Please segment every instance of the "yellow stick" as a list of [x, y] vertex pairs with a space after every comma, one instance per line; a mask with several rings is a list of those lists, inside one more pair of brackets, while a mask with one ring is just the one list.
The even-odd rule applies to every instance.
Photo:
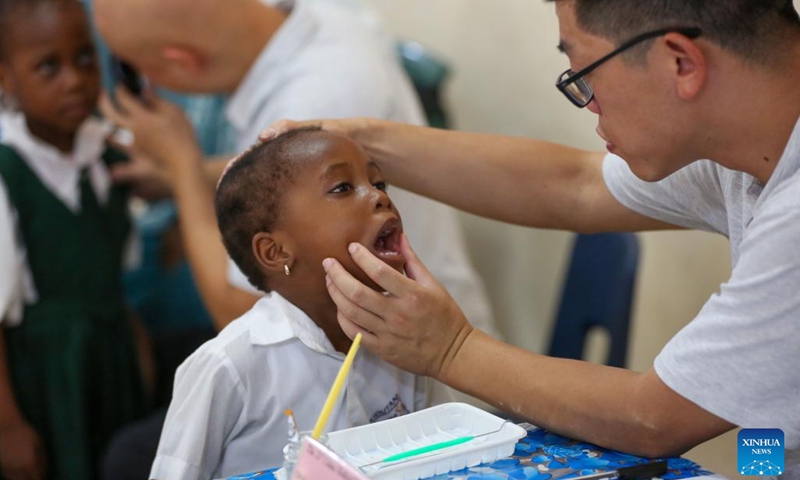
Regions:
[[312, 432], [312, 438], [318, 440], [320, 437], [340, 392], [360, 344], [361, 338], [361, 333], [357, 333], [355, 338], [337, 375], [318, 419]]

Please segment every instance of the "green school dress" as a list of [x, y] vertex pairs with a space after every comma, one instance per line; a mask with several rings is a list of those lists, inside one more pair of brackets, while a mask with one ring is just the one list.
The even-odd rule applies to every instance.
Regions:
[[[124, 188], [112, 186], [106, 205], [98, 204], [85, 169], [80, 179], [81, 213], [75, 213], [66, 207], [41, 181], [14, 149], [0, 144], [0, 171], [11, 203], [18, 213], [18, 223], [39, 300], [25, 307], [21, 325], [5, 329], [9, 370], [16, 399], [25, 417], [43, 438], [47, 451], [49, 480], [99, 479], [99, 460], [113, 431], [144, 414], [144, 397], [130, 322], [123, 303], [122, 270], [123, 251], [130, 229]], [[102, 158], [108, 165], [123, 159], [121, 153], [107, 149]]]

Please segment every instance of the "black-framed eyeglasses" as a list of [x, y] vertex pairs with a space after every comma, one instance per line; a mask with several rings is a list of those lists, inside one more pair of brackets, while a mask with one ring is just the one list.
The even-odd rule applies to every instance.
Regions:
[[556, 87], [577, 107], [582, 108], [589, 104], [594, 96], [594, 91], [584, 78], [587, 75], [604, 63], [619, 54], [644, 41], [671, 33], [679, 33], [691, 39], [699, 37], [702, 33], [701, 29], [694, 27], [676, 27], [672, 28], [665, 28], [641, 34], [627, 41], [611, 52], [578, 72], [568, 69], [558, 77]]

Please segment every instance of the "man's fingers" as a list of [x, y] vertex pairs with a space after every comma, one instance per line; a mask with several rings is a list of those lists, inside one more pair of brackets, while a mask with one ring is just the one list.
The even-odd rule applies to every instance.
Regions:
[[142, 101], [148, 104], [152, 104], [156, 102], [160, 99], [159, 95], [156, 92], [157, 86], [152, 83], [147, 83], [147, 84], [142, 92], [141, 97]]
[[377, 336], [373, 333], [359, 326], [341, 313], [337, 313], [337, 319], [343, 331], [349, 338], [354, 339], [357, 333], [362, 333], [362, 344], [368, 348], [377, 343]]
[[351, 256], [359, 267], [376, 283], [384, 290], [396, 296], [403, 292], [407, 287], [408, 283], [408, 279], [402, 274], [391, 267], [381, 260], [376, 257], [364, 246], [357, 243], [351, 243], [348, 248]]
[[[378, 335], [369, 329], [364, 327], [363, 323], [366, 323], [379, 326], [383, 323], [381, 319], [353, 304], [337, 288], [332, 282], [329, 277], [326, 276], [329, 294], [337, 305], [337, 319], [342, 329], [347, 336], [352, 339], [360, 332], [362, 335], [362, 344], [367, 348], [377, 345], [378, 339]], [[348, 312], [353, 316], [348, 317]], [[365, 319], [369, 319], [368, 323]]]
[[372, 312], [385, 310], [386, 297], [361, 283], [342, 267], [338, 261], [329, 258], [322, 262], [327, 275], [326, 282], [329, 293], [336, 304], [339, 311], [356, 324], [372, 332], [377, 332], [380, 328], [382, 321], [379, 317], [375, 316]]
[[436, 283], [435, 278], [416, 254], [411, 247], [407, 236], [404, 232], [401, 236], [400, 251], [406, 261], [405, 270], [408, 277], [423, 285], [429, 285], [431, 282]]
[[122, 126], [125, 122], [125, 118], [117, 109], [106, 92], [102, 92], [98, 105], [98, 106], [104, 118], [105, 118], [112, 123], [118, 126]]
[[123, 86], [115, 86], [115, 97], [120, 109], [131, 115], [137, 115], [143, 110], [144, 106], [141, 100], [135, 96]]
[[321, 121], [308, 121], [300, 122], [286, 119], [275, 121], [272, 125], [271, 125], [263, 130], [259, 135], [259, 139], [262, 141], [268, 141], [289, 131], [302, 128], [315, 127], [321, 127]]

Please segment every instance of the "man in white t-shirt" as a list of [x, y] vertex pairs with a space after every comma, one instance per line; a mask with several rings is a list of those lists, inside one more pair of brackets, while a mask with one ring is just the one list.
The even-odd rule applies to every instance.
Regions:
[[[784, 478], [800, 478], [800, 303], [800, 35], [800, 19], [790, 0], [728, 0], [724, 2], [629, 0], [556, 0], [561, 36], [559, 48], [568, 55], [571, 68], [558, 77], [557, 87], [575, 104], [598, 115], [598, 134], [607, 141], [608, 155], [525, 139], [439, 131], [369, 119], [300, 122], [299, 126], [318, 125], [358, 140], [393, 182], [475, 213], [524, 225], [584, 232], [653, 230], [683, 227], [714, 231], [729, 237], [734, 268], [731, 276], [691, 322], [667, 344], [649, 371], [640, 373], [586, 363], [550, 358], [507, 345], [479, 332], [419, 261], [409, 263], [410, 279], [379, 268], [374, 257], [356, 245], [350, 255], [389, 295], [373, 295], [331, 259], [324, 262], [332, 284], [328, 290], [341, 309], [340, 323], [346, 332], [367, 331], [362, 344], [402, 368], [428, 375], [557, 432], [611, 448], [653, 457], [677, 454], [736, 427], [784, 429], [787, 467]], [[281, 121], [262, 132], [265, 139], [299, 124]]]
[[[145, 1], [95, 0], [94, 12], [98, 28], [111, 49], [131, 62], [158, 85], [182, 92], [222, 92], [231, 94], [224, 114], [236, 131], [238, 151], [254, 143], [262, 126], [284, 117], [296, 118], [367, 116], [423, 125], [424, 117], [411, 85], [386, 42], [349, 11], [331, 2], [280, 2], [282, 9], [254, 0], [234, 0], [220, 10], [214, 0], [204, 7], [191, 0]], [[168, 164], [180, 213], [187, 254], [203, 298], [219, 328], [249, 309], [259, 297], [232, 263], [228, 263], [216, 230], [208, 185], [201, 176], [200, 158], [184, 120], [173, 108], [168, 112], [142, 109], [139, 104], [129, 104], [125, 114], [105, 102], [104, 114], [135, 133], [137, 148]], [[463, 234], [454, 209], [399, 189], [392, 189], [392, 195], [406, 220], [406, 231], [436, 275], [483, 330], [496, 336], [487, 294], [468, 257]], [[218, 175], [224, 162], [213, 162], [205, 166], [213, 181]], [[126, 94], [120, 92], [118, 101], [125, 105]], [[134, 26], [148, 23], [146, 32]], [[179, 21], [182, 29], [172, 28]]]

